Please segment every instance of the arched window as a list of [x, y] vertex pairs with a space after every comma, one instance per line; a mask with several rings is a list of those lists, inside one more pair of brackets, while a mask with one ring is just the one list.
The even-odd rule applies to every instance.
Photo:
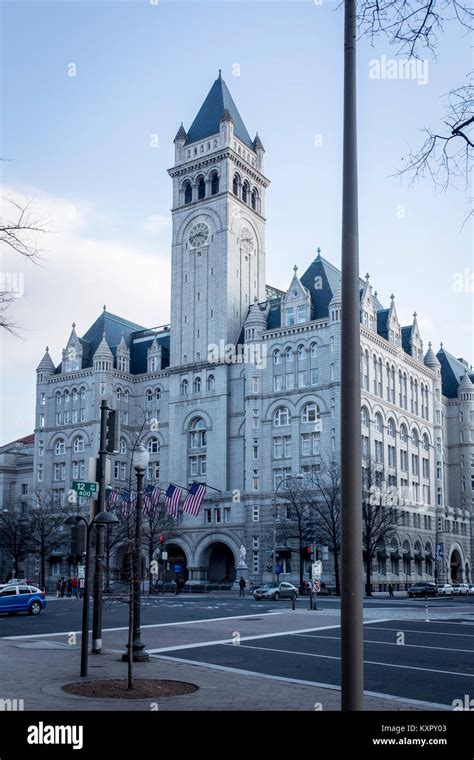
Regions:
[[116, 391], [116, 400], [121, 402], [122, 394], [121, 388], [117, 388]]
[[180, 390], [180, 394], [183, 395], [187, 395], [188, 391], [188, 382], [186, 379], [181, 382]]
[[281, 364], [281, 354], [279, 350], [277, 348], [273, 353], [273, 363], [274, 365]]
[[186, 182], [184, 186], [184, 200], [185, 204], [187, 204], [191, 203], [192, 199], [192, 187], [190, 182]]
[[238, 197], [239, 195], [239, 176], [236, 174], [234, 174], [233, 181], [233, 194]]
[[290, 363], [294, 361], [294, 356], [293, 352], [291, 348], [287, 348], [285, 352], [285, 359], [287, 363]]
[[55, 450], [54, 448], [55, 455], [61, 455], [65, 453], [65, 443], [64, 439], [61, 438], [56, 441], [55, 446]]
[[193, 384], [193, 392], [196, 393], [200, 393], [201, 391], [201, 379], [200, 377], [196, 377]]
[[215, 388], [215, 378], [212, 374], [208, 376], [207, 381], [207, 390], [214, 390]]
[[306, 351], [304, 346], [303, 345], [299, 345], [297, 351], [298, 360], [303, 361], [306, 359]]
[[317, 358], [318, 352], [318, 348], [317, 343], [312, 343], [310, 347], [311, 358]]
[[72, 393], [72, 401], [74, 402], [78, 400], [78, 393], [76, 388], [73, 388]]
[[206, 424], [202, 418], [196, 418], [192, 423], [190, 427], [190, 448], [194, 449], [197, 448], [202, 448], [206, 446]]
[[388, 435], [391, 439], [396, 437], [396, 428], [395, 423], [393, 419], [389, 419], [388, 424]]
[[276, 409], [273, 418], [273, 427], [279, 427], [288, 426], [290, 423], [290, 417], [288, 409], [285, 407], [280, 407]]
[[252, 209], [257, 210], [257, 203], [258, 197], [257, 192], [255, 189], [252, 191], [251, 198], [251, 203]]
[[419, 436], [418, 431], [414, 428], [412, 431], [412, 433], [411, 442], [414, 447], [418, 447], [419, 445]]
[[402, 442], [406, 443], [408, 439], [408, 433], [406, 425], [402, 423], [400, 427], [400, 438]]
[[383, 422], [382, 417], [380, 413], [376, 413], [375, 418], [375, 427], [377, 432], [382, 433], [383, 433]]
[[370, 423], [369, 413], [366, 407], [362, 407], [361, 412], [361, 423], [363, 427], [368, 428]]
[[215, 195], [219, 193], [219, 176], [217, 172], [212, 173], [211, 184], [211, 195]]
[[126, 454], [127, 452], [127, 447], [125, 439], [123, 437], [121, 438], [120, 439], [120, 454]]
[[317, 421], [318, 417], [318, 409], [317, 405], [313, 402], [312, 402], [305, 405], [302, 411], [301, 419], [302, 423], [313, 423]]
[[427, 434], [425, 433], [423, 436], [423, 448], [425, 451], [429, 451], [429, 439]]
[[205, 181], [203, 177], [200, 177], [197, 184], [198, 192], [198, 199], [200, 200], [205, 198]]
[[249, 185], [247, 181], [246, 180], [243, 184], [242, 189], [242, 199], [244, 203], [248, 203], [249, 197]]
[[124, 395], [124, 402], [127, 403], [129, 402], [129, 395], [130, 395], [128, 390], [125, 390]]
[[61, 395], [60, 391], [57, 391], [55, 395], [56, 403], [57, 404], [61, 404]]
[[86, 390], [84, 386], [80, 388], [80, 397], [82, 400], [86, 398], [85, 397]]
[[70, 395], [68, 390], [67, 389], [64, 393], [64, 403], [69, 403], [70, 399]]
[[151, 402], [153, 398], [152, 390], [150, 389], [149, 388], [146, 392], [146, 400], [147, 402]]
[[78, 436], [74, 439], [73, 444], [73, 449], [74, 453], [84, 452], [84, 439], [82, 436]]
[[147, 446], [149, 454], [150, 453], [159, 453], [160, 447], [158, 439], [156, 437], [152, 437], [154, 438], [149, 439]]
[[155, 395], [156, 401], [159, 401], [161, 398], [161, 390], [158, 386], [155, 391]]

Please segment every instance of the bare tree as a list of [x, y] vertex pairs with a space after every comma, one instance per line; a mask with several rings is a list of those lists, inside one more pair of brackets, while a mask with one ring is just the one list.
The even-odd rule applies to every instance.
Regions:
[[284, 543], [289, 548], [296, 549], [299, 561], [299, 582], [300, 594], [304, 589], [304, 546], [312, 542], [314, 531], [314, 511], [307, 483], [302, 477], [289, 476], [284, 480], [284, 488], [278, 491], [278, 497], [286, 502], [289, 508], [289, 513], [286, 519], [282, 520], [278, 523], [277, 535], [280, 543]]
[[314, 519], [316, 538], [317, 542], [326, 545], [333, 558], [336, 594], [340, 595], [340, 574], [339, 559], [341, 548], [341, 483], [340, 462], [334, 458], [321, 462], [321, 469], [311, 474], [311, 487], [308, 492], [308, 502], [314, 513]]
[[[410, 58], [420, 58], [423, 50], [427, 50], [435, 57], [440, 37], [446, 25], [454, 21], [458, 23], [463, 33], [467, 36], [471, 33], [474, 25], [474, 11], [471, 5], [463, 0], [360, 0], [358, 22], [360, 33], [373, 41], [377, 35], [384, 35], [390, 43], [396, 46], [398, 52], [406, 55]], [[473, 72], [469, 71], [465, 81], [444, 95], [445, 112], [440, 129], [424, 128], [425, 139], [418, 148], [410, 150], [399, 173], [408, 175], [411, 183], [430, 176], [437, 189], [445, 189], [452, 184], [454, 178], [463, 177], [466, 189], [470, 186], [474, 140], [472, 129], [474, 98]]]
[[29, 547], [27, 519], [12, 508], [11, 510], [0, 513], [0, 545], [12, 559], [13, 570], [17, 577], [20, 562], [27, 556]]
[[[162, 504], [158, 504], [149, 511], [145, 513], [142, 528], [143, 545], [146, 547], [148, 553], [149, 587], [149, 594], [153, 591], [150, 571], [156, 550], [161, 546], [160, 536], [177, 535], [177, 521], [167, 512]], [[164, 577], [163, 579], [163, 590], [164, 588]]]
[[64, 542], [64, 535], [61, 529], [69, 510], [60, 506], [55, 507], [51, 502], [51, 494], [38, 489], [35, 502], [29, 510], [27, 520], [28, 524], [29, 546], [39, 555], [40, 563], [40, 586], [45, 588], [46, 574], [46, 561], [52, 551], [60, 547]]
[[393, 535], [397, 522], [397, 511], [389, 503], [387, 496], [393, 486], [387, 484], [383, 477], [383, 473], [373, 460], [368, 460], [367, 467], [363, 467], [362, 504], [363, 534], [363, 546], [366, 568], [366, 596], [372, 596], [371, 582], [373, 563], [377, 553], [378, 549], [386, 545]]
[[[12, 197], [5, 196], [1, 198], [0, 215], [0, 251], [12, 252], [36, 264], [40, 263], [40, 250], [38, 246], [38, 237], [47, 232], [46, 219], [39, 216], [32, 199], [21, 202]], [[8, 275], [4, 272], [0, 289], [0, 327], [14, 334], [18, 334], [19, 327], [7, 316], [8, 307], [16, 298], [17, 294], [8, 280]]]

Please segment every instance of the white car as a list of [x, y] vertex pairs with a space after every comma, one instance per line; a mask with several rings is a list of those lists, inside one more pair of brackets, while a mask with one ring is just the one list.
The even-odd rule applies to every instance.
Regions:
[[453, 593], [456, 595], [468, 595], [469, 593], [469, 588], [468, 584], [464, 583], [461, 583], [453, 585]]
[[474, 595], [474, 585], [470, 585], [469, 588], [469, 593], [470, 595]]
[[438, 596], [444, 595], [449, 596], [447, 595], [452, 596], [453, 594], [453, 586], [450, 584], [445, 583], [447, 584], [441, 584], [437, 586]]

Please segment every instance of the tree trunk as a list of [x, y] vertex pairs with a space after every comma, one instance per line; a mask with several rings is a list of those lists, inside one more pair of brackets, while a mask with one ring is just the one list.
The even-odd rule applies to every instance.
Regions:
[[46, 559], [45, 555], [46, 553], [44, 547], [41, 550], [41, 560], [40, 581], [40, 585], [43, 590], [46, 586], [45, 581], [45, 559]]
[[336, 589], [336, 595], [339, 596], [340, 594], [340, 585], [339, 562], [339, 556], [337, 551], [335, 551], [333, 556], [334, 562], [335, 585]]
[[372, 595], [371, 590], [371, 585], [372, 557], [367, 553], [366, 566], [366, 595], [370, 597]]

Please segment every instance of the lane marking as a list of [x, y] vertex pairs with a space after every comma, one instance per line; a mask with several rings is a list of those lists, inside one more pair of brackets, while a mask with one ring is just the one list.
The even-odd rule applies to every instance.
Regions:
[[[257, 617], [262, 617], [262, 614], [257, 614], [227, 616], [229, 617], [208, 618], [200, 620], [193, 620], [154, 624], [141, 625], [141, 629], [145, 629], [196, 624], [238, 619], [244, 619]], [[62, 636], [68, 636], [72, 633], [81, 634], [82, 630], [74, 631], [68, 631], [27, 635], [4, 636], [0, 638], [1, 640], [17, 640], [39, 638]], [[128, 631], [128, 625], [123, 627], [103, 628], [103, 633], [109, 632]], [[264, 613], [266, 617], [284, 614], [281, 612]]]
[[[470, 653], [474, 654], [474, 650], [468, 650], [453, 648], [455, 649], [443, 647], [407, 644], [400, 645], [395, 642], [379, 641], [370, 640], [364, 639], [364, 644], [367, 643], [382, 645], [397, 646], [402, 646], [405, 648], [409, 647], [414, 648], [430, 649], [455, 652]], [[302, 637], [306, 637], [314, 639], [328, 639], [340, 641], [340, 637], [332, 636], [320, 636], [308, 634], [302, 634], [298, 633], [297, 636]]]
[[[402, 632], [405, 633], [412, 633], [422, 635], [426, 635], [427, 633], [431, 636], [432, 635], [438, 635], [448, 637], [450, 638], [454, 636], [468, 638], [472, 639], [473, 635], [472, 633], [468, 634], [455, 633], [439, 631], [434, 631], [430, 630], [428, 631], [420, 629], [406, 629], [404, 628]], [[401, 626], [395, 627], [382, 627], [374, 626], [374, 630], [397, 632]]]
[[[374, 661], [364, 660], [364, 665], [374, 665], [383, 667], [414, 670], [425, 672], [452, 675], [464, 677], [474, 678], [474, 674], [469, 674], [452, 671], [447, 671], [436, 669], [405, 665], [380, 662]], [[239, 644], [238, 646], [259, 651], [270, 651], [285, 654], [291, 654], [297, 656], [314, 657], [324, 659], [340, 660], [340, 657], [304, 652], [300, 652], [263, 647], [253, 647], [249, 645], [245, 645]], [[228, 645], [233, 645], [230, 641]]]
[[[334, 690], [341, 692], [341, 687], [339, 685], [288, 677], [279, 676], [225, 666], [187, 659], [168, 656], [153, 655], [156, 659], [178, 663], [182, 663], [199, 667], [205, 667], [213, 670], [254, 677], [295, 684]], [[420, 709], [427, 708], [435, 710], [452, 710], [452, 705], [424, 701], [411, 698], [407, 698], [366, 690], [363, 695], [370, 697], [388, 700], [403, 704], [409, 704], [420, 707]]]

